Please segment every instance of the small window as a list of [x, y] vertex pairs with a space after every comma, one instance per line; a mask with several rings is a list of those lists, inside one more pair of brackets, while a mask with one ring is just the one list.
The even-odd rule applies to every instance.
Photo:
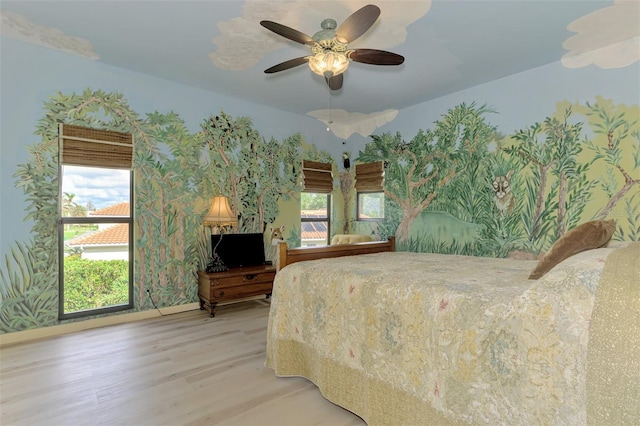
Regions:
[[381, 160], [377, 162], [360, 164], [356, 164], [356, 178], [355, 187], [357, 194], [357, 220], [362, 221], [379, 221], [384, 220], [384, 164]]
[[358, 193], [357, 200], [357, 219], [360, 221], [379, 221], [384, 220], [384, 192], [368, 192], [366, 193]]

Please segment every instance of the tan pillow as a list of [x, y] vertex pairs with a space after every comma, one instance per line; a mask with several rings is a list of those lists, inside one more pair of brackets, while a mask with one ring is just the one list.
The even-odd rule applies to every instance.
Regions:
[[352, 244], [362, 242], [372, 242], [372, 237], [368, 235], [348, 234], [337, 234], [332, 238], [331, 245], [335, 245]]
[[538, 263], [536, 267], [530, 275], [528, 279], [537, 279], [541, 277], [558, 264], [564, 260], [582, 251], [603, 247], [608, 243], [616, 229], [616, 223], [614, 219], [607, 221], [597, 220], [584, 223], [572, 229], [555, 242], [550, 250]]

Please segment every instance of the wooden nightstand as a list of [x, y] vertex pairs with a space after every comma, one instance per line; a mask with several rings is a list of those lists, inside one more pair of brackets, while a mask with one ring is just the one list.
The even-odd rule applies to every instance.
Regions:
[[264, 294], [268, 297], [270, 297], [276, 272], [276, 267], [272, 265], [265, 265], [253, 267], [232, 268], [227, 271], [221, 272], [208, 273], [202, 270], [198, 271], [198, 283], [199, 289], [198, 293], [200, 301], [200, 309], [207, 309], [213, 318], [215, 315], [215, 307], [218, 302], [232, 300]]

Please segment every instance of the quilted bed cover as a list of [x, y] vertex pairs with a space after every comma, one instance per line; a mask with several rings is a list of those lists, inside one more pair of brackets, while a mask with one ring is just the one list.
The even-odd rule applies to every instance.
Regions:
[[[277, 376], [302, 376], [314, 382], [327, 399], [361, 416], [369, 425], [484, 424], [588, 424], [588, 393], [600, 395], [601, 388], [587, 389], [587, 377], [604, 377], [602, 387], [612, 387], [608, 371], [588, 371], [587, 366], [592, 314], [607, 258], [617, 249], [605, 248], [583, 252], [566, 260], [536, 281], [526, 279], [536, 263], [532, 261], [400, 252], [383, 253], [310, 261], [288, 265], [275, 278], [268, 328], [266, 366], [273, 368]], [[614, 388], [614, 403], [602, 397], [597, 408], [598, 421], [613, 420], [640, 422], [639, 366], [625, 364], [631, 370], [621, 376], [622, 400]], [[640, 244], [636, 243], [625, 261], [640, 271]], [[637, 338], [625, 347], [623, 357], [640, 357]], [[633, 285], [636, 275], [627, 275], [625, 284], [640, 294], [640, 280]], [[607, 370], [607, 341], [600, 348], [602, 369]], [[600, 302], [606, 311], [610, 301]], [[629, 320], [633, 326], [637, 315]]]

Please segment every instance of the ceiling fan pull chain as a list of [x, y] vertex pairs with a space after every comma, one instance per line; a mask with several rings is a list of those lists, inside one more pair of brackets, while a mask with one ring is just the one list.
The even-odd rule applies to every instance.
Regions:
[[329, 102], [329, 118], [327, 127], [327, 131], [328, 133], [331, 129], [331, 124], [333, 123], [332, 118], [332, 97], [331, 90], [328, 90]]

